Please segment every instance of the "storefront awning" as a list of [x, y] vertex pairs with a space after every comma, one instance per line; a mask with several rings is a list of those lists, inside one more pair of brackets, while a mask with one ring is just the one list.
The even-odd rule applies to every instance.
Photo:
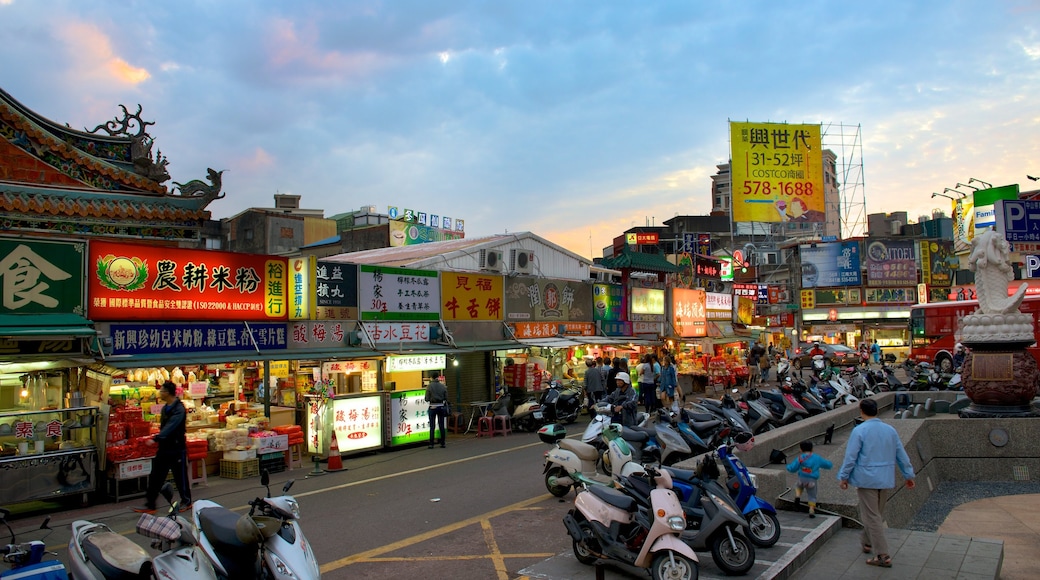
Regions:
[[0, 337], [19, 338], [30, 340], [38, 340], [48, 337], [89, 337], [98, 335], [92, 322], [76, 314], [38, 314], [36, 315], [0, 315]]
[[[522, 346], [545, 348], [567, 348], [589, 344], [590, 341], [577, 337], [572, 338], [568, 337], [554, 337], [552, 338], [528, 338], [518, 339]], [[593, 339], [599, 337], [587, 337]]]
[[122, 369], [144, 367], [217, 364], [250, 361], [295, 360], [347, 360], [384, 357], [386, 353], [364, 349], [300, 349], [259, 352], [251, 350], [205, 353], [173, 353], [130, 355], [120, 355], [107, 357], [103, 363], [109, 366]]

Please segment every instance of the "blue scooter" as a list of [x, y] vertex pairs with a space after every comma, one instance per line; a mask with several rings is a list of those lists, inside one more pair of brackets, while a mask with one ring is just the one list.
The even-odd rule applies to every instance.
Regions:
[[[729, 445], [722, 445], [715, 451], [722, 461], [727, 473], [726, 487], [748, 522], [749, 538], [754, 545], [761, 547], [771, 547], [780, 539], [781, 530], [774, 506], [756, 495], [757, 490], [752, 477], [741, 460], [733, 454]], [[739, 433], [731, 439], [738, 450], [748, 450], [753, 443], [753, 437], [748, 433]]]
[[[23, 543], [17, 543], [14, 532], [6, 520], [11, 513], [7, 510], [0, 507], [0, 523], [4, 524], [10, 533], [10, 543], [0, 548], [4, 563], [8, 564], [12, 569], [0, 572], [0, 578], [15, 578], [23, 580], [68, 580], [67, 571], [62, 562], [56, 559], [44, 560], [44, 556], [57, 556], [56, 553], [46, 551], [46, 546], [43, 540], [35, 540]], [[40, 529], [48, 531], [44, 537], [50, 533], [51, 529], [48, 525], [50, 520], [49, 515], [42, 524]]]

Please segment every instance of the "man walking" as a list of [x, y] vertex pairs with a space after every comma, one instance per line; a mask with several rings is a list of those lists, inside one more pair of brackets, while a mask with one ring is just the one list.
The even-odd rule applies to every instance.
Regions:
[[425, 395], [425, 400], [429, 402], [429, 409], [428, 414], [430, 422], [430, 430], [429, 449], [433, 449], [435, 441], [435, 428], [439, 428], [440, 432], [440, 448], [446, 448], [446, 427], [447, 409], [446, 405], [447, 393], [446, 386], [439, 380], [444, 377], [436, 377], [428, 385]]
[[842, 490], [847, 490], [850, 484], [857, 488], [860, 518], [864, 526], [861, 541], [863, 553], [875, 552], [876, 556], [866, 561], [869, 566], [891, 567], [892, 561], [884, 533], [883, 518], [887, 492], [895, 487], [894, 471], [897, 464], [905, 479], [907, 490], [915, 487], [913, 467], [895, 429], [877, 418], [878, 410], [876, 401], [872, 399], [862, 399], [859, 404], [863, 422], [854, 428], [849, 439], [843, 463], [837, 475]]
[[180, 510], [184, 511], [190, 508], [192, 503], [191, 490], [187, 475], [186, 422], [186, 410], [181, 400], [177, 397], [176, 386], [173, 382], [167, 381], [160, 387], [159, 395], [164, 404], [160, 418], [160, 430], [148, 444], [158, 446], [156, 455], [152, 461], [152, 469], [149, 479], [144, 508], [135, 511], [149, 513], [156, 511], [156, 501], [161, 488], [171, 470], [173, 471], [174, 481], [180, 497]]
[[589, 409], [604, 398], [606, 391], [604, 374], [592, 359], [586, 359], [586, 364], [587, 368], [584, 377], [584, 386], [588, 400]]

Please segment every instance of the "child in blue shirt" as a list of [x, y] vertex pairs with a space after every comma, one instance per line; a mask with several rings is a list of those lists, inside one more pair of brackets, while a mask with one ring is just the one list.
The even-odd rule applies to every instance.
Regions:
[[795, 489], [795, 499], [796, 507], [800, 505], [803, 492], [805, 493], [808, 505], [810, 518], [815, 518], [815, 508], [817, 501], [817, 485], [820, 475], [820, 469], [833, 469], [832, 462], [813, 453], [813, 443], [807, 440], [800, 443], [801, 453], [796, 460], [787, 465], [787, 471], [798, 475], [798, 482]]

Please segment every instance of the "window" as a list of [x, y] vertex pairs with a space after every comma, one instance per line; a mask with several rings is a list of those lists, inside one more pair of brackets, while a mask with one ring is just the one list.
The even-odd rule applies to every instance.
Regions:
[[252, 228], [246, 228], [244, 231], [244, 239], [247, 240], [253, 240], [254, 238], [254, 233]]

